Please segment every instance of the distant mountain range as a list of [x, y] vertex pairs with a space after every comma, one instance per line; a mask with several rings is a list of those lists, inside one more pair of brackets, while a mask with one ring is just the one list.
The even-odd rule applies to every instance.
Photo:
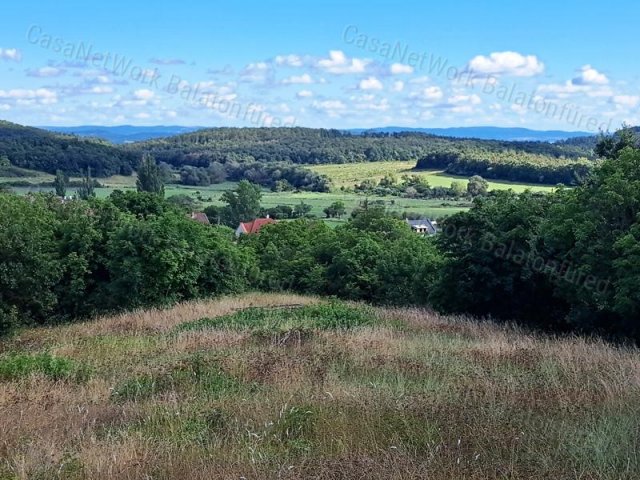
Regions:
[[513, 127], [494, 127], [490, 126], [468, 127], [434, 128], [417, 128], [397, 127], [391, 126], [389, 127], [367, 129], [350, 129], [349, 131], [354, 134], [371, 133], [382, 133], [415, 132], [430, 134], [440, 136], [458, 138], [471, 138], [489, 140], [516, 141], [533, 141], [554, 142], [579, 137], [595, 136], [593, 132], [549, 130], [545, 131]]
[[199, 130], [206, 127], [162, 126], [136, 126], [124, 125], [122, 126], [87, 126], [65, 127], [54, 127], [50, 126], [38, 127], [47, 130], [60, 133], [72, 134], [84, 137], [95, 137], [103, 139], [116, 144], [121, 144], [172, 136]]
[[[365, 133], [382, 133], [415, 132], [455, 138], [472, 138], [490, 140], [513, 141], [533, 141], [554, 142], [579, 137], [593, 136], [595, 134], [587, 132], [551, 130], [547, 131], [533, 130], [525, 128], [497, 127], [486, 126], [474, 127], [430, 128], [391, 127], [386, 127], [366, 129], [349, 129], [348, 132], [358, 135]], [[207, 127], [161, 126], [124, 126], [112, 126], [40, 127], [44, 129], [60, 133], [73, 134], [85, 137], [97, 137], [118, 144], [128, 143], [166, 137], [197, 131]]]

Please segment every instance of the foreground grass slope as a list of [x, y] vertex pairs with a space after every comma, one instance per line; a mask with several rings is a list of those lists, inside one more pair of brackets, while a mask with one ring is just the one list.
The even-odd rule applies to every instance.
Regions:
[[570, 479], [639, 479], [640, 475], [640, 352], [577, 338], [556, 339], [462, 318], [445, 318], [424, 310], [374, 309], [299, 296], [254, 294], [236, 298], [182, 304], [171, 309], [136, 312], [63, 327], [27, 330], [0, 343], [0, 478], [131, 479], [291, 478]]

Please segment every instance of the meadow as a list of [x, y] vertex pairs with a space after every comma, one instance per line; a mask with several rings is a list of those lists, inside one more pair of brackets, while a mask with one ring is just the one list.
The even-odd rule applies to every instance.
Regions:
[[[302, 202], [309, 204], [312, 208], [311, 213], [319, 217], [324, 217], [323, 210], [335, 201], [343, 201], [348, 213], [365, 201], [382, 201], [388, 209], [403, 213], [419, 214], [430, 218], [440, 219], [470, 208], [470, 202], [463, 200], [459, 201], [432, 199], [414, 199], [391, 196], [370, 197], [350, 191], [355, 184], [367, 179], [378, 181], [386, 175], [394, 175], [399, 178], [405, 174], [416, 175], [426, 178], [431, 186], [450, 187], [452, 182], [459, 181], [466, 185], [468, 178], [449, 175], [441, 171], [431, 170], [413, 170], [415, 162], [390, 161], [347, 164], [309, 166], [311, 170], [328, 176], [332, 180], [333, 190], [327, 193], [309, 192], [273, 192], [267, 189], [263, 190], [262, 205], [267, 208], [282, 205], [294, 206]], [[195, 187], [172, 184], [166, 186], [165, 191], [167, 197], [184, 194], [201, 199], [200, 203], [203, 208], [209, 205], [221, 205], [220, 197], [224, 191], [235, 188], [234, 182], [226, 182], [203, 187]], [[135, 188], [135, 177], [114, 176], [98, 180], [104, 187], [96, 189], [97, 198], [105, 198], [116, 189], [126, 190]], [[35, 185], [41, 182], [53, 182], [53, 175], [33, 171], [31, 176], [23, 176], [18, 180], [32, 182], [34, 187], [14, 187], [13, 191], [22, 194], [40, 191], [52, 191], [52, 188], [42, 188]], [[553, 186], [521, 184], [503, 181], [489, 181], [489, 188], [503, 190], [510, 189], [519, 192], [529, 189], [533, 191], [548, 192], [553, 190]], [[14, 177], [0, 177], [0, 182], [15, 181]], [[73, 194], [74, 188], [69, 188], [69, 194]], [[330, 223], [341, 223], [336, 219]]]
[[[466, 201], [458, 201], [430, 199], [411, 199], [391, 196], [381, 197], [369, 197], [351, 192], [342, 192], [337, 189], [327, 193], [311, 192], [273, 192], [267, 189], [263, 189], [262, 205], [266, 208], [282, 205], [294, 206], [303, 202], [312, 206], [311, 213], [319, 217], [324, 216], [323, 210], [336, 200], [344, 202], [348, 213], [366, 200], [373, 201], [382, 200], [388, 208], [399, 212], [418, 213], [431, 218], [440, 218], [456, 213], [469, 207], [470, 203]], [[200, 204], [203, 208], [209, 205], [222, 205], [220, 198], [223, 192], [234, 188], [236, 184], [232, 182], [226, 182], [203, 187], [196, 187], [171, 184], [165, 186], [165, 197], [176, 195], [189, 195], [195, 199], [201, 198]], [[104, 188], [96, 188], [96, 197], [105, 198], [116, 189], [124, 190], [135, 189], [135, 177], [114, 176], [103, 179], [97, 179]], [[20, 194], [43, 191], [50, 192], [53, 188], [40, 188], [36, 183], [52, 181], [53, 177], [44, 175], [19, 179], [34, 182], [34, 187], [12, 187], [13, 191]], [[76, 190], [70, 187], [68, 194], [72, 195]], [[14, 180], [0, 177], [0, 182]]]
[[571, 479], [630, 480], [640, 478], [640, 351], [585, 338], [543, 336], [512, 327], [458, 317], [443, 317], [428, 310], [377, 308], [285, 294], [248, 294], [238, 297], [185, 303], [165, 310], [138, 311], [65, 326], [26, 329], [0, 343], [0, 479], [241, 479], [489, 479]]
[[[334, 187], [339, 189], [341, 187], [350, 188], [366, 179], [377, 181], [388, 175], [394, 175], [399, 179], [404, 175], [417, 175], [427, 179], [431, 187], [450, 187], [452, 182], [457, 181], [462, 182], [465, 186], [468, 181], [468, 177], [452, 175], [440, 170], [414, 170], [416, 161], [385, 161], [381, 162], [349, 163], [345, 164], [328, 164], [309, 166], [309, 168], [317, 173], [325, 175], [332, 179]], [[491, 180], [489, 184], [489, 190], [506, 190], [511, 189], [517, 192], [521, 192], [527, 189], [534, 191], [551, 192], [556, 186], [549, 185], [531, 184]]]

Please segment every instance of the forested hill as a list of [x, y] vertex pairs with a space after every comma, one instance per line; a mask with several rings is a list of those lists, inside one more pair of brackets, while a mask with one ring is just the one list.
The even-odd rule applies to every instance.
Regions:
[[117, 174], [128, 175], [132, 173], [138, 161], [139, 156], [137, 152], [127, 151], [100, 140], [73, 136], [50, 132], [38, 128], [27, 127], [4, 121], [0, 121], [0, 158], [8, 159], [11, 164], [19, 167], [51, 173], [61, 170], [69, 175], [80, 175], [90, 166], [93, 175], [101, 177]]
[[157, 160], [179, 169], [192, 167], [224, 169], [228, 179], [244, 178], [268, 186], [280, 175], [296, 188], [326, 190], [324, 183], [296, 166], [381, 161], [415, 161], [418, 168], [435, 168], [466, 176], [481, 175], [487, 178], [540, 183], [577, 183], [591, 170], [593, 154], [592, 144], [580, 143], [516, 142], [442, 137], [416, 132], [350, 134], [340, 130], [300, 128], [215, 128], [125, 145], [115, 145], [97, 139], [83, 138], [0, 121], [0, 156], [15, 166], [52, 173], [59, 169], [69, 175], [79, 175], [89, 167], [95, 177], [132, 173], [143, 153], [152, 153]]
[[189, 164], [203, 166], [212, 161], [224, 162], [231, 160], [281, 161], [302, 164], [346, 163], [388, 160], [417, 160], [431, 153], [453, 149], [489, 153], [510, 150], [543, 155], [553, 158], [575, 158], [592, 156], [592, 151], [578, 146], [552, 144], [545, 142], [515, 142], [449, 138], [420, 133], [401, 132], [397, 133], [375, 133], [356, 135], [337, 130], [298, 128], [214, 128], [165, 138], [136, 143], [128, 147], [135, 151], [151, 151], [157, 159], [174, 165]]

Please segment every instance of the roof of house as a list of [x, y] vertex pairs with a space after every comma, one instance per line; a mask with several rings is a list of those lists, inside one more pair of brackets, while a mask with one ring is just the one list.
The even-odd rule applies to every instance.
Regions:
[[266, 225], [275, 223], [275, 220], [271, 218], [260, 218], [249, 222], [240, 223], [238, 228], [244, 233], [250, 234], [257, 233], [262, 227]]
[[427, 229], [431, 233], [436, 233], [437, 229], [434, 222], [428, 219], [408, 220], [406, 220], [410, 227], [415, 229], [422, 228]]
[[190, 218], [203, 224], [209, 225], [211, 223], [210, 222], [206, 214], [202, 212], [192, 212]]

